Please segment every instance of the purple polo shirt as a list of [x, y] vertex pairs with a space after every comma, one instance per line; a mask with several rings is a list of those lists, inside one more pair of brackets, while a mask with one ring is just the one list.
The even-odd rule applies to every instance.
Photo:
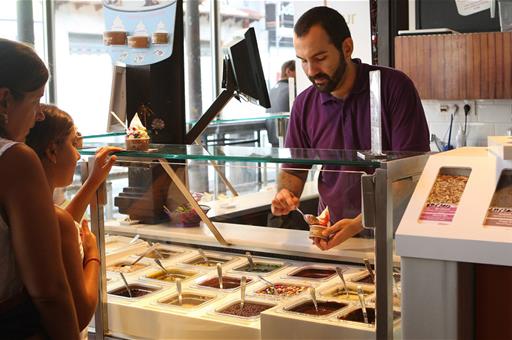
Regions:
[[[404, 73], [390, 68], [365, 64], [358, 59], [353, 59], [357, 67], [357, 73], [353, 89], [344, 101], [329, 94], [320, 92], [312, 85], [296, 97], [292, 110], [284, 147], [293, 148], [367, 150], [371, 149], [369, 79], [369, 71], [381, 70], [382, 149], [388, 151], [429, 151], [429, 131], [420, 99], [412, 81]], [[322, 172], [319, 177], [318, 188], [320, 197], [319, 212], [323, 210], [325, 206], [329, 206], [332, 223], [344, 218], [353, 218], [361, 212], [361, 173]], [[364, 171], [371, 174], [372, 169], [365, 169], [349, 167], [323, 166], [324, 170]], [[284, 163], [283, 167], [295, 167]]]

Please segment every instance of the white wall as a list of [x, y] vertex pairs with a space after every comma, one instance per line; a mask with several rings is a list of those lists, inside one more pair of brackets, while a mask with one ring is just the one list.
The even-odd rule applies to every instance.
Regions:
[[[465, 101], [471, 105], [471, 110], [468, 119], [468, 130], [467, 146], [487, 146], [487, 136], [500, 135], [506, 135], [507, 129], [512, 128], [512, 99], [510, 100], [485, 100]], [[446, 142], [448, 138], [448, 132], [451, 113], [454, 112], [454, 104], [457, 104], [459, 108], [458, 112], [454, 117], [454, 122], [452, 130], [451, 144], [454, 144], [456, 135], [459, 128], [464, 123], [464, 101], [450, 101], [424, 100], [422, 101], [431, 134], [434, 134]], [[440, 112], [440, 105], [447, 105], [449, 108], [448, 112]], [[437, 152], [437, 148], [431, 144], [431, 149]]]

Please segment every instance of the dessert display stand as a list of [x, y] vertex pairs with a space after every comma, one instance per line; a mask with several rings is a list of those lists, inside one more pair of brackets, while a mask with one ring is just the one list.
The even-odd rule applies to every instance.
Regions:
[[[174, 167], [185, 167], [186, 160], [204, 161], [205, 166], [211, 166], [211, 161], [222, 161], [225, 167], [236, 166], [237, 162], [252, 163], [292, 163], [303, 166], [316, 164], [340, 166], [341, 171], [361, 177], [364, 223], [366, 227], [374, 229], [375, 239], [354, 238], [334, 249], [323, 252], [310, 243], [307, 231], [255, 227], [226, 223], [211, 223], [219, 233], [217, 236], [206, 222], [196, 228], [172, 228], [166, 223], [151, 225], [120, 225], [118, 221], [105, 221], [103, 210], [106, 200], [104, 192], [98, 192], [91, 208], [92, 227], [97, 237], [101, 258], [100, 299], [95, 321], [97, 338], [109, 335], [132, 338], [207, 338], [226, 337], [227, 332], [238, 338], [278, 338], [293, 325], [294, 331], [302, 328], [317, 329], [326, 337], [391, 338], [400, 334], [400, 319], [393, 320], [393, 286], [392, 271], [398, 260], [393, 254], [393, 230], [405, 207], [426, 161], [428, 155], [388, 153], [387, 160], [364, 160], [357, 157], [357, 151], [226, 147], [212, 147], [207, 150], [197, 145], [153, 145], [157, 149], [146, 152], [119, 152], [117, 163], [125, 166], [130, 162], [153, 162], [156, 166], [169, 163]], [[221, 315], [216, 310], [240, 298], [240, 292], [214, 292], [218, 299], [196, 311], [180, 312], [158, 305], [158, 300], [174, 292], [176, 286], [163, 283], [147, 282], [142, 272], [127, 275], [128, 283], [164, 287], [139, 299], [127, 299], [106, 293], [122, 287], [122, 281], [105, 269], [113, 259], [106, 253], [105, 229], [111, 233], [115, 230], [131, 236], [138, 234], [146, 241], [169, 242], [187, 247], [197, 256], [197, 247], [239, 258], [224, 265], [225, 273], [230, 274], [234, 267], [247, 260], [238, 254], [248, 251], [273, 261], [281, 260], [292, 264], [269, 278], [274, 281], [283, 280], [287, 282], [296, 280], [287, 276], [293, 268], [314, 265], [360, 269], [364, 258], [369, 258], [375, 265], [377, 286], [367, 307], [376, 307], [376, 326], [336, 319], [357, 305], [351, 304], [324, 317], [301, 315], [285, 310], [305, 296], [299, 296], [289, 301], [277, 301], [273, 307], [262, 312], [260, 318], [248, 320]], [[214, 275], [215, 270], [205, 269], [199, 276], [184, 283], [183, 289], [211, 293], [209, 289], [197, 286], [199, 280]], [[316, 287], [319, 292], [340, 281], [334, 276], [327, 280], [309, 284]], [[248, 272], [246, 277], [254, 279], [247, 287], [250, 292], [252, 285], [260, 285], [264, 281]], [[163, 264], [189, 268], [179, 257]], [[297, 338], [307, 338], [311, 333], [306, 331], [295, 334]], [[86, 156], [92, 156], [95, 151], [85, 148], [80, 151]], [[148, 270], [156, 270], [153, 263]], [[220, 236], [227, 242], [221, 243]]]
[[[511, 282], [512, 244], [510, 185], [509, 175], [512, 165], [510, 137], [489, 137], [489, 148], [466, 147], [430, 156], [398, 229], [396, 237], [397, 254], [401, 256], [402, 270], [402, 328], [404, 338], [441, 338], [445, 339], [470, 338], [508, 338], [512, 335], [510, 326], [511, 314], [509, 304], [512, 300], [509, 287]], [[441, 190], [433, 190], [444, 185], [443, 181], [450, 184]]]

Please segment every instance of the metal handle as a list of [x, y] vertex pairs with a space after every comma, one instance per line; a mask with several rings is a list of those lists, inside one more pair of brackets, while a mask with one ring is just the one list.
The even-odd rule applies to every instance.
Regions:
[[198, 251], [200, 255], [203, 259], [204, 260], [206, 265], [210, 264], [209, 263], [209, 259], [208, 258], [202, 249], [199, 248]]
[[372, 268], [370, 263], [368, 259], [366, 258], [363, 259], [366, 268], [372, 280], [373, 284], [375, 284], [375, 275]]
[[314, 287], [310, 287], [309, 291], [310, 293], [311, 298], [313, 302], [316, 312], [318, 312], [318, 305], [316, 297], [316, 292]]
[[240, 307], [242, 310], [245, 302], [246, 280], [246, 277], [244, 276], [242, 276], [240, 285], [241, 289], [241, 298]]
[[132, 294], [131, 290], [127, 281], [123, 273], [121, 272], [119, 272], [120, 275], [123, 281], [128, 293], [130, 298], [134, 297], [132, 295]]
[[219, 283], [219, 288], [222, 289], [223, 289], [223, 282], [222, 271], [222, 267], [220, 263], [217, 263], [216, 268], [217, 266], [217, 271]]
[[167, 270], [163, 265], [159, 259], [155, 258], [154, 261], [164, 272], [165, 274], [170, 275], [170, 274]]
[[361, 286], [359, 284], [357, 287], [357, 292], [361, 306], [362, 313], [363, 315], [364, 321], [367, 325], [369, 322], [367, 312], [364, 300], [364, 294]]
[[252, 257], [251, 253], [248, 250], [245, 254], [249, 263], [250, 269], [254, 268], [254, 264], [255, 265], [253, 260]]
[[180, 278], [176, 278], [176, 284], [178, 295], [178, 301], [179, 305], [182, 305], [183, 301], [182, 292], [182, 283]]
[[341, 267], [336, 267], [335, 269], [343, 284], [344, 288], [347, 298], [349, 298], [349, 293], [346, 282], [344, 278], [343, 272]]

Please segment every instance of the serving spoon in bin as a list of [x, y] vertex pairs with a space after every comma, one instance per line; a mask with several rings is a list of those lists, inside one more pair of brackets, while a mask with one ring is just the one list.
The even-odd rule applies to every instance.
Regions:
[[206, 265], [209, 265], [209, 260], [208, 258], [202, 249], [199, 248], [198, 251], [199, 254], [202, 258]]
[[314, 287], [310, 287], [309, 289], [310, 295], [314, 305], [315, 309], [315, 310], [318, 314], [318, 304], [316, 296], [316, 292]]
[[362, 287], [363, 286], [359, 285], [357, 287], [357, 292], [360, 303], [364, 321], [367, 325], [369, 322], [366, 307], [365, 305], [363, 292]]
[[160, 252], [158, 248], [160, 247], [160, 244], [158, 242], [154, 243], [150, 241], [147, 241], [150, 246], [155, 246], [154, 251], [157, 255], [159, 257], [162, 259], [164, 259], [164, 257], [161, 252]]
[[159, 243], [156, 243], [147, 248], [136, 260], [131, 263], [131, 267], [132, 266], [136, 264], [144, 257], [152, 251], [155, 250], [158, 244]]
[[133, 244], [140, 238], [140, 234], [136, 234], [128, 243], [128, 245], [132, 245]]
[[170, 276], [171, 274], [163, 265], [159, 259], [155, 258], [154, 261], [164, 272], [167, 275], [165, 276]]
[[223, 289], [223, 282], [222, 271], [222, 267], [220, 263], [217, 263], [216, 268], [217, 266], [217, 271], [219, 284], [219, 288], [222, 289]]
[[369, 258], [364, 258], [363, 261], [366, 268], [372, 280], [373, 284], [375, 284], [375, 274], [368, 259]]
[[240, 310], [242, 310], [245, 302], [245, 298], [246, 284], [246, 277], [242, 275], [240, 284], [241, 292], [241, 297], [240, 306]]
[[131, 290], [127, 281], [123, 273], [121, 272], [119, 272], [120, 275], [125, 286], [125, 288], [126, 288], [130, 298], [134, 297], [132, 295], [132, 294]]
[[252, 270], [253, 269], [255, 264], [254, 263], [251, 253], [248, 250], [245, 254], [247, 258], [249, 264], [249, 268]]
[[273, 295], [276, 295], [277, 294], [277, 290], [274, 284], [270, 281], [266, 279], [262, 276], [261, 275], [257, 275], [257, 277], [268, 284], [273, 288], [273, 293], [274, 291]]
[[178, 294], [178, 302], [180, 306], [181, 306], [183, 302], [182, 289], [182, 283], [180, 278], [176, 278], [176, 286]]
[[337, 267], [335, 269], [343, 284], [344, 288], [347, 298], [349, 298], [349, 293], [346, 282], [344, 278], [344, 277], [342, 269], [343, 268]]

